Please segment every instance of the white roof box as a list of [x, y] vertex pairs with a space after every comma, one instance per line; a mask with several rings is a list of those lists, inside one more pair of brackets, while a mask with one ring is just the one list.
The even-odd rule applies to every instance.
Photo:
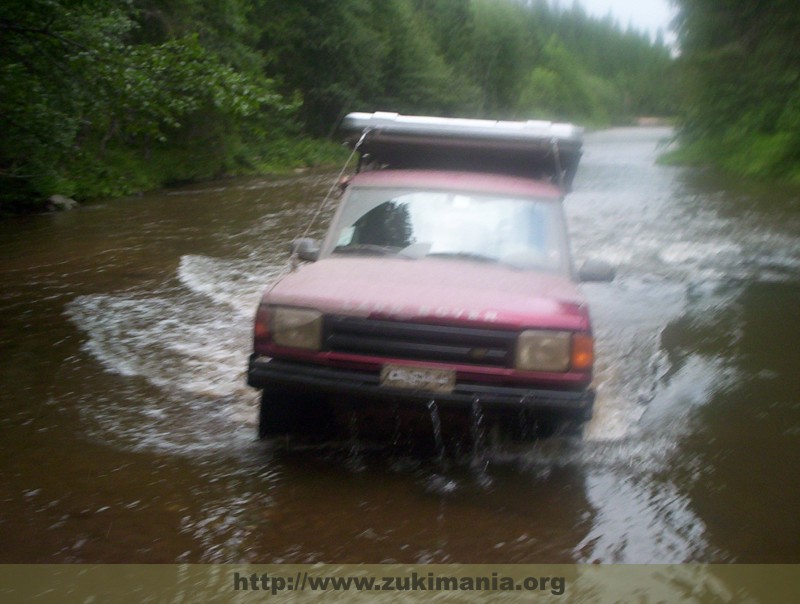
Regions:
[[345, 117], [342, 126], [350, 143], [354, 145], [364, 136], [359, 150], [364, 158], [390, 168], [434, 168], [506, 173], [549, 180], [568, 189], [576, 172], [581, 153], [583, 129], [572, 124], [543, 121], [504, 121], [400, 115], [395, 113], [351, 113]]

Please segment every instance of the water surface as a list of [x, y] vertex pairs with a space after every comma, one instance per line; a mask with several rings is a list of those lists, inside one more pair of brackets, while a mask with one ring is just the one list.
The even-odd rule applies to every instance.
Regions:
[[[596, 256], [619, 267], [614, 283], [585, 285], [598, 339], [598, 399], [595, 416], [582, 442], [542, 442], [519, 447], [487, 447], [426, 457], [402, 447], [368, 447], [355, 440], [337, 447], [294, 447], [255, 440], [256, 393], [244, 384], [252, 317], [262, 288], [286, 269], [288, 242], [302, 233], [335, 175], [225, 181], [87, 206], [70, 213], [12, 219], [0, 225], [0, 456], [0, 562], [633, 562], [800, 562], [800, 483], [793, 478], [800, 456], [800, 196], [797, 191], [731, 182], [700, 171], [655, 165], [659, 147], [671, 132], [656, 128], [610, 130], [589, 135], [574, 192], [565, 202], [577, 262]], [[328, 210], [311, 231], [321, 236]]]

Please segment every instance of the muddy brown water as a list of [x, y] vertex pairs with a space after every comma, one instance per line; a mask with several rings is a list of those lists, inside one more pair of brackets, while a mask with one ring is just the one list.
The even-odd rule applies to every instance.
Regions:
[[800, 313], [800, 196], [797, 191], [737, 183], [693, 169], [657, 166], [654, 161], [670, 130], [644, 127], [589, 134], [574, 193], [565, 201], [576, 259], [602, 257], [619, 267], [615, 283], [586, 285], [598, 339], [598, 402], [595, 416], [581, 443], [552, 441], [424, 457], [396, 447], [360, 446], [358, 439], [328, 447], [291, 447], [255, 440], [256, 393], [243, 384], [252, 317], [261, 288], [285, 268], [287, 243], [302, 231], [333, 175], [225, 181], [83, 207], [75, 212], [12, 219], [0, 224], [0, 471], [0, 562], [633, 562], [800, 562]]

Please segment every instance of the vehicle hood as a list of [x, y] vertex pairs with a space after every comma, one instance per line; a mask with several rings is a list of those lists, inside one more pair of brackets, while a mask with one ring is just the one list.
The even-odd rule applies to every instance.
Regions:
[[460, 259], [427, 258], [414, 260], [398, 258], [348, 258], [330, 257], [304, 266], [281, 279], [263, 297], [268, 304], [313, 308], [329, 314], [435, 323], [460, 324], [467, 323], [498, 328], [537, 328], [589, 330], [588, 310], [576, 285], [563, 276], [516, 269], [502, 264], [488, 264]]

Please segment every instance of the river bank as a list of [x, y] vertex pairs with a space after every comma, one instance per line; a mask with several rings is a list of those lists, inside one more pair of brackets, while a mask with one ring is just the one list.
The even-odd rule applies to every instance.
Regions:
[[133, 195], [142, 195], [187, 185], [216, 181], [226, 181], [242, 177], [269, 176], [286, 176], [312, 170], [335, 169], [343, 164], [350, 152], [340, 144], [324, 139], [298, 138], [280, 138], [259, 149], [241, 149], [235, 156], [210, 149], [156, 148], [145, 154], [127, 149], [108, 153], [101, 163], [76, 163], [47, 196], [26, 187], [22, 181], [11, 187], [7, 178], [3, 182], [7, 187], [0, 191], [0, 219], [13, 216], [74, 209], [84, 203], [103, 203]]

